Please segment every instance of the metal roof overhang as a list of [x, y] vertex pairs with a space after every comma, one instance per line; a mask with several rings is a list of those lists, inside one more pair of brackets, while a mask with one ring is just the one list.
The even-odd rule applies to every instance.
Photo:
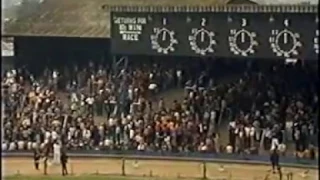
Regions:
[[136, 0], [132, 1], [122, 0], [66, 0], [47, 0], [42, 3], [34, 14], [11, 20], [5, 22], [2, 30], [2, 34], [8, 36], [52, 36], [75, 37], [85, 37], [106, 38], [110, 37], [110, 12], [120, 12], [124, 11], [131, 12], [169, 12], [173, 11], [178, 12], [186, 11], [191, 12], [207, 11], [214, 12], [284, 12], [304, 12], [317, 13], [318, 9], [317, 5], [233, 5], [226, 5], [228, 0], [171, 0]]

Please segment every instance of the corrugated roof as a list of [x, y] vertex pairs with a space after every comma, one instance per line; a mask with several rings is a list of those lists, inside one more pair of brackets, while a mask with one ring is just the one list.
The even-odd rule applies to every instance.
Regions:
[[257, 4], [257, 3], [251, 0], [229, 0], [227, 4], [233, 5], [236, 4]]
[[222, 4], [226, 4], [228, 0], [46, 0], [38, 7], [36, 12], [29, 16], [24, 16], [12, 21], [5, 22], [3, 30], [3, 35], [21, 35], [44, 36], [58, 36], [81, 37], [100, 37], [102, 38], [110, 36], [110, 24], [109, 19], [110, 13], [106, 10], [101, 9], [103, 5], [116, 6], [116, 5], [121, 6], [172, 6], [201, 5], [205, 6]]
[[267, 5], [287, 5], [294, 4], [292, 5], [297, 4], [304, 4], [317, 5], [319, 4], [319, 0], [250, 0], [252, 1], [258, 3], [256, 4]]

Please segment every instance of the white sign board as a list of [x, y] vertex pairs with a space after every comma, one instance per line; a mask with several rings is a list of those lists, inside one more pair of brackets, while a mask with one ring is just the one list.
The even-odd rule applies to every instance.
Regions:
[[1, 44], [2, 48], [1, 49], [2, 53], [2, 57], [13, 56], [14, 56], [15, 52], [14, 54], [14, 38], [12, 37], [2, 37], [1, 40]]

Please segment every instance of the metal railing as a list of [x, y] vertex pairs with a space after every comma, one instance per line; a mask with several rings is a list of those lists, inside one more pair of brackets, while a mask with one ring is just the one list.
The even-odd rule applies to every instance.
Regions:
[[[143, 177], [147, 179], [159, 178], [170, 179], [197, 179], [220, 180], [274, 180], [278, 179], [289, 180], [301, 179], [303, 177], [304, 180], [311, 180], [316, 179], [316, 174], [312, 172], [301, 170], [301, 172], [286, 170], [286, 172], [273, 174], [272, 171], [268, 171], [269, 167], [260, 167], [258, 171], [254, 172], [256, 169], [251, 168], [247, 170], [245, 165], [238, 165], [243, 166], [240, 170], [239, 166], [235, 168], [234, 164], [230, 164], [203, 162], [173, 161], [175, 160], [167, 161], [158, 161], [135, 159], [126, 159], [128, 158], [100, 160], [94, 159], [87, 159], [88, 164], [84, 165], [84, 161], [76, 158], [71, 158], [68, 167], [70, 175], [82, 175], [86, 176], [90, 175], [101, 176], [112, 176]], [[29, 173], [20, 166], [12, 166], [6, 167], [6, 161], [11, 159], [4, 159], [5, 169], [10, 169], [11, 173], [10, 175], [28, 175]], [[49, 163], [48, 174], [51, 175], [55, 175], [60, 174], [60, 169], [59, 165], [53, 165]], [[40, 175], [43, 172], [39, 171]], [[250, 174], [246, 173], [250, 171]]]

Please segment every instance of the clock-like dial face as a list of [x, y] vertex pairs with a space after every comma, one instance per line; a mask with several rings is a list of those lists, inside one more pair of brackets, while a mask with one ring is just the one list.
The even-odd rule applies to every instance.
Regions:
[[295, 33], [287, 29], [285, 29], [280, 31], [278, 30], [272, 30], [272, 35], [269, 40], [270, 42], [271, 47], [273, 51], [277, 56], [290, 57], [293, 55], [298, 55], [298, 48], [302, 46], [301, 42], [299, 41], [300, 35], [297, 33]]
[[285, 52], [288, 52], [295, 48], [295, 47], [297, 40], [298, 36], [297, 38], [291, 31], [285, 30], [283, 31], [281, 31], [278, 35], [277, 33], [275, 42], [277, 46], [279, 46], [280, 49]]
[[198, 47], [201, 49], [207, 49], [211, 44], [210, 40], [211, 41], [212, 40], [210, 32], [207, 31], [203, 29], [199, 30], [199, 31], [195, 33], [194, 37]]
[[255, 39], [256, 37], [256, 33], [252, 32], [249, 31], [244, 29], [238, 30], [233, 29], [233, 30], [230, 31], [229, 42], [231, 52], [232, 52], [237, 55], [247, 56], [250, 54], [254, 54], [255, 50], [254, 51], [254, 47], [258, 45], [258, 43]]
[[166, 28], [155, 28], [154, 30], [154, 34], [150, 36], [152, 47], [152, 49], [157, 50], [158, 53], [169, 54], [167, 53], [172, 52], [176, 49], [174, 49], [174, 45], [178, 43], [177, 39], [175, 39], [174, 35], [175, 35], [174, 31], [169, 30]]
[[171, 37], [172, 39], [171, 35], [172, 36], [171, 32], [165, 29], [161, 29], [156, 35], [157, 41], [162, 48], [165, 48], [170, 46], [171, 44]]
[[216, 41], [214, 39], [215, 34], [211, 31], [209, 31], [203, 28], [199, 29], [192, 29], [192, 32], [190, 36], [189, 35], [189, 40], [191, 48], [196, 53], [202, 55], [207, 55], [205, 54], [210, 53], [214, 52], [213, 45], [217, 44], [216, 43]]
[[240, 49], [244, 51], [245, 51], [251, 47], [252, 45], [252, 38], [250, 32], [244, 30], [240, 30], [235, 36], [235, 42], [237, 46]]

